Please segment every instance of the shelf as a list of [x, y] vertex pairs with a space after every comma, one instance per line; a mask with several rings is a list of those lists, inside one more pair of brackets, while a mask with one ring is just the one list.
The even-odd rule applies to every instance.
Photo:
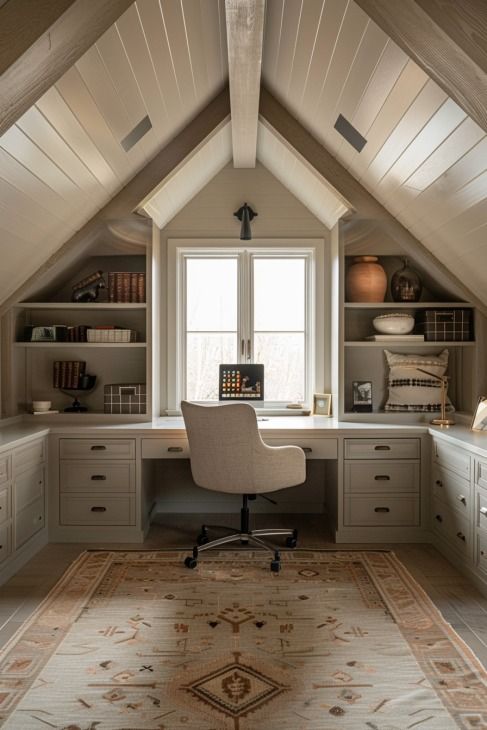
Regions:
[[413, 341], [407, 342], [399, 340], [391, 340], [389, 341], [382, 341], [378, 342], [372, 341], [345, 341], [344, 344], [347, 347], [368, 347], [383, 348], [391, 345], [395, 347], [421, 348], [430, 347], [471, 347], [476, 345], [476, 341]]
[[100, 342], [96, 343], [78, 342], [67, 342], [16, 342], [14, 347], [29, 348], [63, 348], [76, 349], [80, 348], [84, 349], [97, 348], [147, 348], [147, 342], [123, 343]]
[[373, 302], [357, 303], [345, 302], [344, 307], [348, 309], [423, 309], [450, 308], [448, 309], [458, 308], [462, 309], [467, 308], [473, 308], [472, 304], [465, 302], [428, 302], [423, 302]]
[[89, 302], [85, 303], [71, 302], [19, 302], [14, 307], [25, 309], [78, 310], [114, 310], [118, 311], [129, 310], [144, 310], [148, 307], [146, 303], [135, 303]]

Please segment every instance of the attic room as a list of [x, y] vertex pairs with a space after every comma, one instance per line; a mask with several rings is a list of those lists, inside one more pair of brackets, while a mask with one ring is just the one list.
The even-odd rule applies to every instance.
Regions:
[[138, 730], [262, 730], [487, 728], [487, 5], [479, 0], [0, 0], [0, 727], [15, 730]]

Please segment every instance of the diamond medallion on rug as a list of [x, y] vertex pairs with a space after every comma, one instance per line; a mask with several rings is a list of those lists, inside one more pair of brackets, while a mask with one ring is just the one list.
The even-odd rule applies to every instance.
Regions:
[[413, 730], [487, 729], [487, 677], [484, 669], [392, 553], [377, 551], [297, 551], [283, 555], [283, 572], [272, 575], [265, 555], [251, 551], [214, 551], [199, 562], [194, 572], [182, 566], [183, 554], [166, 551], [95, 551], [82, 554], [0, 655], [0, 725], [11, 730], [292, 730]]

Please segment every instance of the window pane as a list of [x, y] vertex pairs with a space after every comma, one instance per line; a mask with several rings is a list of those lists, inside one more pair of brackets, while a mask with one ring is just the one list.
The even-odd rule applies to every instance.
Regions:
[[198, 334], [189, 333], [187, 337], [186, 370], [187, 378], [186, 398], [190, 400], [218, 400], [218, 377], [220, 364], [236, 362], [237, 354], [237, 334], [202, 333]]
[[191, 331], [237, 331], [237, 258], [187, 258], [186, 263], [186, 281], [187, 301], [186, 330]]
[[305, 351], [304, 334], [287, 333], [263, 334], [255, 333], [254, 340], [255, 363], [263, 363], [265, 367], [264, 384], [264, 397], [266, 401], [303, 402], [305, 395], [305, 377], [304, 373]]
[[304, 330], [305, 322], [305, 260], [301, 258], [254, 258], [253, 263], [254, 289], [254, 331], [281, 331]]

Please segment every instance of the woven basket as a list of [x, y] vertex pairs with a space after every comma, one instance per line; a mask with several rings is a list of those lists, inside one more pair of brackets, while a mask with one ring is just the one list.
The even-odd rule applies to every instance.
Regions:
[[87, 329], [87, 343], [127, 343], [136, 341], [136, 331], [128, 329], [105, 329]]

